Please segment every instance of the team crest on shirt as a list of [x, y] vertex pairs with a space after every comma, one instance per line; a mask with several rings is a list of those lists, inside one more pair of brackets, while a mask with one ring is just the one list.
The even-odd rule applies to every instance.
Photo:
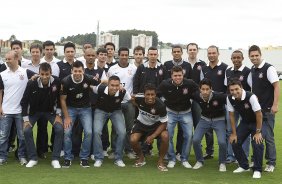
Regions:
[[98, 73], [97, 73], [94, 78], [96, 80], [98, 80], [100, 77]]
[[184, 95], [188, 94], [188, 88], [184, 88], [183, 91], [183, 93]]
[[24, 80], [24, 75], [19, 75], [19, 79], [22, 80]]
[[119, 103], [120, 101], [120, 99], [118, 97], [115, 101], [115, 103]]
[[52, 92], [53, 92], [57, 91], [57, 87], [55, 86], [56, 85], [52, 86]]
[[88, 84], [86, 83], [84, 83], [83, 86], [83, 88], [88, 88]]
[[250, 107], [248, 103], [245, 103], [244, 105], [245, 109], [249, 109]]
[[157, 113], [156, 112], [156, 111], [153, 107], [150, 112], [153, 114]]
[[222, 70], [218, 70], [217, 75], [222, 75], [223, 71], [222, 73]]
[[161, 68], [159, 71], [159, 75], [163, 75], [163, 72]]
[[218, 106], [218, 102], [217, 101], [213, 101], [213, 106]]
[[183, 75], [187, 74], [186, 73], [186, 70], [184, 68], [183, 70]]
[[201, 65], [198, 65], [197, 68], [197, 70], [201, 70], [202, 69]]
[[263, 78], [263, 73], [261, 72], [258, 77], [261, 78]]
[[240, 81], [243, 81], [244, 80], [244, 76], [242, 74], [239, 78]]

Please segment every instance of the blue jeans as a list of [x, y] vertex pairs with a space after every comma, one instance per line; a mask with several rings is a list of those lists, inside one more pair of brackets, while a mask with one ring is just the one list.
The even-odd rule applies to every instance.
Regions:
[[[239, 126], [237, 128], [237, 143], [232, 143], [232, 147], [240, 167], [245, 168], [243, 169], [248, 169], [249, 167], [247, 156], [245, 154], [242, 147], [243, 142], [245, 142], [245, 139], [249, 138], [251, 133], [252, 137], [253, 137], [256, 132], [256, 122], [241, 122]], [[264, 147], [263, 143], [261, 144], [256, 144], [255, 140], [252, 139], [252, 143], [254, 159], [254, 165], [253, 170], [256, 171], [262, 172], [262, 167], [263, 155]]]
[[266, 150], [265, 154], [266, 164], [275, 166], [276, 164], [276, 149], [274, 137], [274, 129], [275, 119], [275, 115], [269, 112], [264, 112], [263, 115], [263, 121], [262, 126], [263, 124], [262, 131], [263, 135], [265, 139]]
[[24, 131], [25, 140], [26, 144], [27, 153], [30, 160], [38, 160], [34, 141], [33, 136], [33, 132], [32, 130], [34, 125], [40, 118], [44, 118], [50, 122], [53, 126], [55, 134], [55, 138], [53, 147], [52, 160], [59, 160], [60, 158], [60, 153], [62, 149], [63, 138], [64, 134], [64, 130], [62, 124], [55, 122], [55, 119], [56, 115], [48, 112], [37, 112], [33, 115], [31, 115], [30, 114], [29, 119], [31, 126], [26, 126], [23, 131]]
[[196, 127], [201, 118], [201, 114], [202, 110], [199, 104], [197, 104], [199, 103], [193, 100], [191, 108], [193, 120], [193, 125], [195, 130], [196, 128]]
[[102, 130], [106, 120], [109, 118], [111, 121], [117, 135], [115, 153], [115, 160], [122, 160], [123, 154], [124, 145], [126, 134], [126, 130], [124, 117], [121, 110], [116, 110], [111, 113], [106, 112], [97, 108], [95, 110], [93, 126], [94, 138], [93, 146], [94, 150], [94, 155], [96, 160], [102, 160], [104, 159], [102, 142], [101, 140]]
[[[227, 129], [226, 133], [227, 133], [226, 139], [227, 143], [227, 160], [233, 161], [237, 160], [236, 159], [233, 152], [232, 146], [229, 141], [229, 138], [232, 132], [231, 124], [230, 121], [229, 112], [227, 111], [226, 115]], [[248, 159], [250, 147], [250, 145], [251, 136], [250, 135], [245, 139], [244, 140], [246, 141], [244, 141], [242, 146], [245, 154]], [[234, 112], [235, 118], [236, 127], [238, 127], [240, 121], [240, 125], [242, 123], [241, 119], [239, 122], [240, 116], [238, 112]]]
[[223, 120], [211, 121], [213, 120], [207, 121], [201, 118], [198, 124], [194, 133], [193, 142], [194, 151], [196, 156], [197, 161], [202, 162], [204, 162], [203, 154], [202, 152], [201, 145], [201, 141], [205, 133], [211, 129], [215, 131], [217, 136], [219, 148], [219, 163], [225, 163], [226, 159], [226, 129], [225, 120]]
[[66, 107], [68, 108], [68, 112], [71, 119], [71, 123], [70, 127], [64, 130], [64, 147], [65, 157], [64, 155], [65, 160], [72, 160], [74, 157], [72, 153], [72, 132], [73, 124], [77, 118], [82, 125], [84, 133], [84, 137], [82, 142], [82, 146], [79, 155], [80, 159], [85, 159], [87, 160], [90, 154], [92, 135], [92, 111], [90, 107], [88, 108], [82, 108]]
[[182, 162], [187, 161], [190, 153], [192, 143], [193, 127], [192, 113], [190, 112], [183, 114], [177, 114], [173, 112], [169, 111], [168, 112], [168, 121], [167, 126], [169, 137], [169, 148], [168, 152], [169, 160], [172, 161], [176, 161], [176, 157], [174, 149], [174, 145], [173, 141], [174, 131], [176, 124], [179, 123], [183, 131], [183, 140], [181, 154], [181, 160]]
[[9, 135], [10, 133], [11, 127], [13, 120], [15, 121], [18, 139], [19, 140], [18, 155], [19, 159], [21, 158], [25, 158], [26, 151], [25, 144], [24, 136], [23, 131], [23, 119], [21, 114], [5, 114], [2, 116], [0, 116], [0, 159], [2, 159], [7, 160], [8, 152], [7, 148], [8, 148]]

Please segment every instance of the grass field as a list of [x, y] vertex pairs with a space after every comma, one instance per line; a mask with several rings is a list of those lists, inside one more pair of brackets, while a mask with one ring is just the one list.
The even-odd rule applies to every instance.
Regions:
[[[113, 160], [105, 159], [101, 168], [93, 168], [93, 161], [91, 161], [91, 168], [85, 169], [80, 167], [78, 159], [74, 160], [72, 166], [68, 169], [53, 169], [50, 164], [51, 155], [49, 154], [47, 159], [43, 160], [39, 160], [39, 164], [33, 168], [26, 168], [20, 165], [14, 158], [13, 153], [9, 154], [8, 164], [0, 167], [0, 184], [18, 184], [22, 183], [29, 184], [49, 184], [66, 183], [70, 184], [75, 183], [120, 183], [125, 184], [129, 183], [134, 184], [144, 184], [148, 183], [153, 184], [158, 183], [167, 184], [165, 183], [184, 184], [188, 183], [195, 184], [200, 184], [204, 183], [215, 184], [243, 183], [241, 184], [254, 183], [270, 183], [277, 184], [282, 183], [282, 163], [281, 159], [282, 145], [282, 123], [282, 99], [279, 106], [280, 110], [276, 116], [275, 135], [277, 151], [277, 165], [273, 173], [262, 173], [262, 178], [258, 180], [252, 179], [252, 172], [248, 172], [239, 174], [233, 174], [232, 171], [237, 168], [237, 164], [227, 164], [227, 172], [221, 174], [218, 170], [217, 151], [219, 145], [215, 145], [215, 158], [211, 160], [207, 160], [204, 167], [198, 170], [186, 169], [178, 162], [175, 168], [171, 169], [167, 172], [159, 172], [156, 166], [157, 156], [146, 157], [147, 165], [141, 168], [134, 168], [132, 167], [134, 160], [125, 159], [126, 168], [119, 168], [113, 164]], [[189, 162], [193, 165], [195, 164], [195, 159], [193, 149], [189, 158]], [[154, 150], [155, 156], [158, 151]], [[280, 99], [282, 98], [280, 94]]]

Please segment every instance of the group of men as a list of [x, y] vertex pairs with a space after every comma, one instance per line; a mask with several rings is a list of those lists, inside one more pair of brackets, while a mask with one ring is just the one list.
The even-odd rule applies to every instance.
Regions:
[[[122, 154], [126, 153], [130, 158], [137, 158], [134, 167], [141, 167], [146, 164], [145, 155], [156, 138], [159, 152], [158, 169], [164, 171], [174, 167], [179, 159], [183, 167], [197, 169], [203, 167], [205, 159], [213, 158], [213, 129], [216, 133], [219, 147], [219, 171], [226, 171], [226, 163], [238, 161], [240, 167], [232, 172], [237, 173], [248, 171], [251, 166], [254, 170], [253, 178], [261, 178], [262, 162], [264, 149], [263, 142], [265, 138], [266, 150], [265, 158], [267, 161], [265, 171], [273, 173], [276, 162], [276, 151], [274, 137], [274, 131], [275, 114], [278, 110], [279, 88], [279, 81], [275, 68], [261, 58], [261, 51], [259, 47], [254, 45], [249, 48], [248, 55], [254, 66], [250, 69], [243, 65], [243, 53], [238, 50], [234, 51], [230, 57], [234, 65], [230, 67], [219, 60], [219, 48], [213, 45], [207, 48], [208, 64], [198, 58], [198, 45], [192, 42], [187, 45], [188, 60], [183, 59], [183, 48], [177, 44], [172, 47], [172, 60], [161, 63], [158, 59], [158, 50], [154, 46], [148, 49], [146, 62], [144, 59], [145, 49], [139, 46], [133, 50], [134, 63], [129, 63], [129, 49], [121, 46], [118, 51], [118, 61], [114, 59], [115, 47], [114, 43], [106, 43], [104, 47], [94, 50], [91, 44], [84, 44], [84, 57], [75, 59], [75, 45], [69, 42], [64, 45], [64, 59], [60, 61], [54, 57], [55, 46], [53, 42], [47, 41], [43, 43], [43, 47], [39, 44], [34, 44], [30, 47], [31, 61], [22, 58], [22, 46], [20, 41], [14, 41], [11, 45], [11, 50], [5, 55], [6, 62], [1, 66], [0, 83], [0, 114], [0, 165], [6, 163], [9, 147], [12, 141], [9, 141], [11, 126], [15, 124], [18, 140], [18, 150], [17, 155], [21, 163], [30, 168], [38, 164], [38, 157], [44, 157], [48, 149], [47, 121], [52, 124], [52, 148], [53, 152], [51, 165], [55, 168], [61, 168], [59, 160], [62, 149], [64, 154], [64, 162], [62, 167], [69, 168], [75, 156], [79, 156], [81, 167], [89, 167], [88, 160], [90, 156], [95, 160], [94, 167], [101, 167], [105, 156], [109, 156], [107, 152], [109, 145], [108, 119], [112, 124], [111, 142], [112, 156], [117, 166], [125, 167]], [[188, 161], [192, 144], [196, 157], [197, 163], [192, 167]], [[33, 139], [32, 128], [37, 121], [38, 128], [37, 144], [36, 149]], [[250, 166], [248, 160], [250, 139], [253, 147], [253, 155]], [[206, 136], [206, 155], [202, 153], [201, 142], [204, 135]], [[176, 152], [174, 146], [174, 132], [176, 124], [178, 125]], [[168, 160], [168, 165], [164, 161], [166, 156]], [[40, 59], [43, 51], [45, 56]], [[29, 162], [25, 159], [27, 154]]]

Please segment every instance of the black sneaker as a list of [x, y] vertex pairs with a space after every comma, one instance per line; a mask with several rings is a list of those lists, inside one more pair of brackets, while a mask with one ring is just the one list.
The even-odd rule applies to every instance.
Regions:
[[215, 158], [214, 157], [214, 156], [210, 154], [206, 154], [203, 156], [204, 160]]
[[90, 167], [88, 161], [89, 160], [81, 159], [80, 164], [83, 168], [89, 168]]
[[64, 160], [64, 165], [63, 163], [62, 168], [69, 168], [71, 165], [71, 160]]

